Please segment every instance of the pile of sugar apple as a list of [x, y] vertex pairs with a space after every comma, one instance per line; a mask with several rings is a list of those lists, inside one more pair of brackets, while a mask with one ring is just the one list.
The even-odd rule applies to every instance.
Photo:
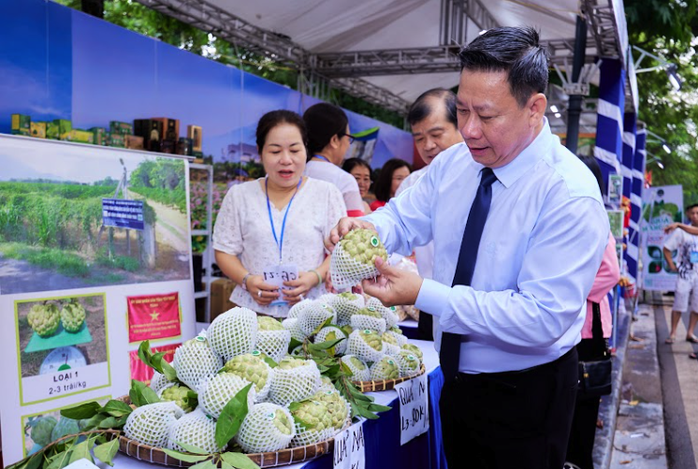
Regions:
[[69, 301], [62, 304], [62, 309], [59, 310], [60, 303], [48, 302], [34, 304], [31, 308], [27, 316], [27, 320], [32, 330], [41, 337], [46, 338], [55, 334], [58, 330], [61, 323], [66, 331], [72, 333], [78, 332], [82, 327], [86, 317], [86, 313], [84, 307], [77, 301]]
[[[351, 406], [328, 379], [322, 375], [314, 359], [304, 359], [299, 347], [288, 353], [292, 339], [308, 344], [343, 339], [332, 348], [353, 375], [352, 380], [388, 379], [418, 374], [421, 366], [421, 351], [407, 341], [396, 326], [397, 314], [376, 300], [349, 293], [326, 295], [314, 301], [305, 300], [292, 308], [284, 322], [268, 317], [259, 317], [249, 309], [237, 307], [217, 317], [207, 330], [177, 348], [172, 363], [178, 379], [171, 381], [156, 371], [150, 385], [162, 401], [136, 408], [129, 416], [124, 427], [125, 436], [143, 444], [180, 451], [192, 446], [213, 453], [225, 450], [215, 443], [216, 422], [227, 403], [248, 385], [252, 384], [247, 397], [248, 411], [233, 441], [246, 453], [268, 452], [316, 443], [328, 439], [341, 430], [351, 420]], [[198, 399], [191, 399], [194, 391]]]

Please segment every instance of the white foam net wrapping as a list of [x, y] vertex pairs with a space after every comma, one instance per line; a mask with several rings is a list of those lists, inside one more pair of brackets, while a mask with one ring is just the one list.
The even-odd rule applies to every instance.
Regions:
[[363, 264], [353, 258], [344, 248], [341, 241], [335, 247], [332, 253], [330, 263], [330, 272], [332, 285], [336, 288], [349, 288], [360, 283], [364, 279], [369, 279], [377, 277], [379, 273], [374, 264]]
[[336, 390], [335, 386], [334, 385], [331, 381], [330, 379], [325, 376], [321, 376], [321, 384], [317, 392], [323, 392]]
[[[363, 330], [354, 330], [349, 337], [347, 350], [348, 354], [355, 355], [366, 362], [375, 362], [381, 359], [384, 355], [383, 345], [379, 335], [374, 331], [365, 329]], [[371, 346], [367, 341], [376, 344], [378, 348]]]
[[396, 362], [400, 370], [400, 376], [405, 377], [412, 377], [419, 373], [421, 367], [421, 363], [420, 359], [410, 352], [405, 350], [401, 350], [391, 355]]
[[395, 355], [400, 352], [401, 348], [398, 345], [394, 344], [388, 343], [384, 341], [384, 353], [387, 355]]
[[372, 365], [370, 369], [370, 379], [374, 380], [397, 379], [400, 375], [399, 366], [392, 356], [384, 356], [383, 358]]
[[415, 345], [410, 343], [406, 343], [401, 346], [402, 349], [410, 352], [416, 356], [421, 360], [423, 360], [423, 352]]
[[153, 378], [152, 376], [149, 387], [154, 391], [158, 393], [164, 388], [172, 384], [164, 375], [154, 370]]
[[206, 415], [200, 406], [197, 409], [181, 418], [171, 425], [169, 435], [168, 448], [173, 450], [187, 452], [180, 444], [196, 447], [209, 453], [214, 453], [222, 451], [225, 447], [217, 447], [215, 440], [215, 433], [216, 423], [215, 419]]
[[337, 324], [341, 326], [349, 325], [351, 316], [364, 307], [364, 298], [360, 295], [349, 293], [345, 294], [334, 295], [330, 303], [337, 315]]
[[292, 338], [297, 340], [301, 342], [307, 337], [301, 328], [300, 323], [298, 318], [288, 318], [283, 320], [282, 324], [284, 328], [290, 332]]
[[332, 421], [333, 428], [337, 431], [341, 430], [349, 421], [351, 418], [351, 406], [347, 400], [343, 398], [339, 392], [334, 388], [332, 389], [320, 389], [312, 398], [318, 400], [325, 404]]
[[303, 363], [303, 365], [287, 369], [283, 369], [282, 364], [274, 369], [269, 397], [272, 402], [281, 405], [287, 405], [292, 402], [304, 400], [316, 393], [321, 384], [321, 379], [320, 372], [315, 362], [311, 360], [301, 360], [289, 358], [285, 360], [295, 360]]
[[316, 301], [304, 309], [298, 318], [298, 323], [302, 332], [307, 336], [309, 336], [320, 326], [328, 320], [331, 320], [331, 323], [336, 323], [336, 315], [334, 309], [328, 304], [320, 301]]
[[[209, 415], [217, 420], [226, 404], [240, 391], [251, 382], [231, 373], [221, 373], [203, 380], [198, 390], [198, 398], [201, 408]], [[254, 404], [256, 392], [253, 384], [247, 396], [248, 410]]]
[[200, 335], [195, 338], [186, 342], [175, 350], [174, 358], [172, 364], [176, 371], [178, 379], [192, 389], [197, 389], [201, 380], [217, 373], [223, 363], [220, 357], [213, 351], [208, 342], [203, 336]]
[[234, 356], [251, 352], [254, 348], [256, 342], [258, 327], [257, 318], [255, 312], [247, 308], [235, 307], [215, 318], [208, 329], [208, 339], [214, 351], [220, 355], [226, 361]]
[[256, 392], [255, 401], [260, 402], [266, 400], [270, 391], [274, 371], [262, 358], [259, 351], [256, 350], [251, 353], [237, 356], [228, 361], [223, 368], [225, 372], [234, 374], [253, 384]]
[[128, 417], [124, 429], [125, 436], [142, 444], [160, 448], [167, 446], [169, 430], [170, 426], [178, 419], [184, 415], [183, 410], [173, 402], [160, 402], [146, 405], [136, 408]]
[[302, 311], [307, 307], [315, 301], [311, 299], [304, 299], [291, 307], [288, 312], [287, 318], [297, 318]]
[[[365, 362], [357, 356], [353, 355], [346, 355], [341, 358], [342, 362], [346, 364], [353, 373], [352, 381], [368, 381], [370, 378], [370, 372], [369, 368]], [[359, 360], [357, 361], [361, 363], [356, 363], [355, 360]]]
[[235, 438], [246, 453], [254, 453], [276, 451], [287, 447], [295, 434], [295, 427], [292, 415], [287, 408], [271, 403], [261, 403], [254, 406], [243, 421], [238, 433]]
[[390, 335], [396, 340], [399, 347], [401, 347], [408, 342], [408, 339], [402, 334], [400, 334], [396, 332], [388, 330], [384, 333]]
[[393, 327], [399, 322], [399, 318], [396, 307], [387, 307], [383, 305], [381, 301], [374, 297], [369, 297], [366, 302], [366, 308], [372, 307], [379, 312], [386, 322], [386, 329], [389, 329]]
[[384, 319], [360, 314], [354, 314], [351, 318], [351, 325], [352, 329], [356, 330], [361, 329], [369, 329], [375, 331], [379, 334], [383, 334], [386, 330], [386, 323]]
[[287, 330], [273, 330], [269, 331], [258, 331], [257, 338], [256, 349], [270, 357], [273, 360], [277, 362], [288, 353], [288, 349], [291, 339], [291, 332]]
[[[344, 339], [335, 346], [335, 354], [340, 355], [344, 354], [347, 348], [347, 337], [345, 333], [337, 327], [333, 326], [326, 326], [318, 332], [318, 333], [315, 337], [314, 343], [320, 343], [331, 340]], [[332, 333], [336, 336], [332, 339], [327, 337]]]

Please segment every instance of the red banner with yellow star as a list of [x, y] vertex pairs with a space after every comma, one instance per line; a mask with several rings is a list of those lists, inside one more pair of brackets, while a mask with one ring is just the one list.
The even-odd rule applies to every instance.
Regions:
[[129, 343], [181, 336], [181, 322], [178, 292], [164, 294], [132, 296], [127, 298], [128, 310]]

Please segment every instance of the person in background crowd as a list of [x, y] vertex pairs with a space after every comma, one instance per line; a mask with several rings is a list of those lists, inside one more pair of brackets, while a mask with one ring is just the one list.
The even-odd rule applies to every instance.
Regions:
[[366, 200], [371, 184], [371, 167], [367, 162], [359, 158], [352, 158], [345, 160], [342, 169], [351, 174], [355, 179], [358, 185], [361, 197], [363, 198], [364, 213], [369, 214], [372, 212]]
[[[601, 264], [587, 299], [586, 317], [581, 333], [582, 341], [576, 346], [580, 362], [598, 359], [592, 339], [593, 309], [593, 303], [598, 303], [603, 336], [607, 340], [611, 335], [613, 325], [611, 309], [607, 295], [620, 280], [620, 271], [616, 249], [616, 243], [614, 237], [609, 233], [608, 241]], [[566, 461], [575, 465], [582, 469], [594, 469], [592, 456], [600, 401], [599, 397], [590, 398], [578, 395], [575, 405], [573, 420], [567, 450]], [[580, 160], [585, 163], [595, 177], [601, 194], [605, 193], [602, 174], [596, 158], [592, 156], [580, 156]]]
[[[411, 173], [402, 183], [396, 193], [396, 197], [416, 183], [426, 172], [430, 163], [443, 151], [458, 143], [462, 143], [463, 139], [458, 131], [456, 109], [456, 96], [452, 91], [441, 88], [435, 88], [425, 92], [417, 98], [408, 111], [407, 120], [410, 125], [416, 148], [421, 158], [427, 166]], [[432, 278], [434, 249], [432, 241], [425, 246], [415, 247], [415, 255], [418, 272], [422, 278]], [[425, 311], [420, 311], [419, 316], [418, 330], [419, 340], [433, 340], [433, 322], [432, 315]]]
[[[325, 256], [323, 241], [328, 235], [330, 230], [347, 211], [339, 189], [327, 182], [303, 177], [307, 157], [305, 125], [301, 117], [292, 111], [280, 110], [267, 113], [259, 121], [256, 133], [257, 146], [267, 177], [232, 186], [224, 198], [213, 232], [213, 245], [217, 263], [223, 272], [237, 284], [230, 299], [235, 304], [249, 308], [259, 313], [284, 318], [290, 306], [304, 298], [315, 298], [326, 292], [323, 281], [329, 267], [330, 258]], [[271, 271], [282, 265], [288, 270], [298, 270], [298, 279], [283, 282], [283, 287], [265, 281], [264, 273]]]
[[440, 404], [443, 441], [449, 469], [469, 468], [494, 469], [560, 469], [564, 464], [578, 382], [578, 362], [576, 350], [585, 316], [584, 306], [608, 242], [609, 220], [592, 173], [552, 134], [546, 118], [549, 57], [534, 28], [504, 27], [486, 30], [460, 52], [461, 67], [457, 106], [459, 130], [466, 143], [452, 146], [434, 161], [424, 176], [411, 188], [374, 213], [360, 219], [343, 217], [325, 244], [329, 250], [352, 228], [376, 229], [388, 252], [411, 253], [414, 247], [434, 241], [434, 280], [422, 279], [419, 275], [389, 266], [378, 257], [375, 262], [379, 277], [362, 281], [365, 292], [388, 305], [414, 305], [440, 318], [435, 341], [444, 378]]
[[[698, 339], [694, 334], [695, 328], [698, 322], [698, 204], [692, 204], [685, 211], [691, 223], [690, 227], [680, 223], [673, 223], [665, 227], [665, 231], [671, 234], [664, 240], [663, 253], [670, 271], [679, 273], [676, 285], [674, 303], [672, 311], [671, 332], [665, 343], [670, 344], [674, 343], [681, 315], [690, 309], [690, 318], [686, 337], [686, 341], [698, 344]], [[674, 262], [672, 255], [673, 250], [678, 250], [678, 267]], [[691, 358], [695, 358], [695, 354], [691, 353]]]
[[356, 180], [340, 167], [353, 139], [351, 135], [347, 116], [341, 108], [327, 103], [318, 103], [308, 108], [303, 116], [308, 132], [308, 143], [309, 159], [305, 171], [306, 176], [332, 183], [339, 189], [343, 196], [347, 210], [347, 216], [363, 216], [363, 203]]
[[409, 176], [411, 172], [411, 166], [406, 161], [396, 158], [394, 158], [387, 161], [381, 169], [376, 179], [374, 186], [374, 192], [376, 196], [376, 200], [370, 204], [371, 211], [374, 211], [384, 206], [390, 199], [394, 197], [403, 180]]

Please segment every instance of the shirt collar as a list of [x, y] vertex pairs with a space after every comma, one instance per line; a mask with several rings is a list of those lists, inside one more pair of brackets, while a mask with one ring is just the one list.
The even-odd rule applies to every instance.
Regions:
[[544, 118], [544, 125], [539, 134], [534, 140], [509, 163], [505, 166], [493, 169], [494, 173], [499, 181], [507, 188], [512, 185], [542, 158], [547, 153], [547, 149], [551, 143], [553, 136], [550, 130], [547, 118]]

